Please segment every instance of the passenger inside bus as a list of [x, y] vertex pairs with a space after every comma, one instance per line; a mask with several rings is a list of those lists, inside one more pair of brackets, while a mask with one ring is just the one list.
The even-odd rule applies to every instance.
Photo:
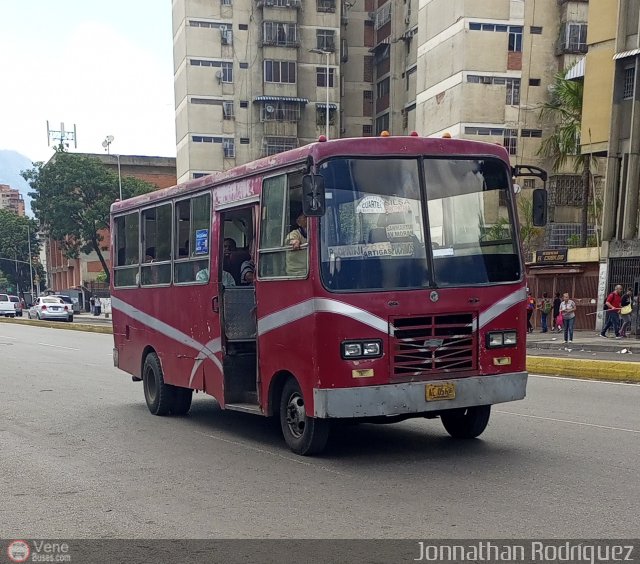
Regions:
[[288, 235], [285, 242], [290, 247], [290, 251], [286, 255], [286, 273], [290, 276], [304, 276], [307, 271], [307, 252], [300, 252], [302, 248], [307, 242], [307, 217], [300, 211], [296, 217], [296, 226]]

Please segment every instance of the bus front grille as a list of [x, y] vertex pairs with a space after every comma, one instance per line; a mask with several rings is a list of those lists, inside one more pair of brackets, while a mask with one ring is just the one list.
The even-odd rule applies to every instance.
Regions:
[[476, 319], [472, 313], [466, 314], [444, 314], [393, 319], [393, 336], [391, 340], [393, 373], [394, 379], [403, 379], [419, 377], [435, 377], [440, 373], [469, 371], [477, 369], [477, 342]]

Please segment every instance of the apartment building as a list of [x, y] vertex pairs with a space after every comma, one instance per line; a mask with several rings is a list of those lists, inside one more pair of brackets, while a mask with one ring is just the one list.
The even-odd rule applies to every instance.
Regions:
[[605, 262], [600, 278], [607, 283], [600, 286], [600, 305], [609, 291], [617, 284], [633, 288], [636, 295], [640, 292], [640, 111], [640, 89], [638, 84], [640, 47], [640, 6], [636, 0], [601, 0], [590, 7], [589, 18], [588, 51], [584, 66], [584, 96], [581, 147], [582, 153], [606, 159], [606, 179], [604, 193], [602, 239], [602, 255]]
[[220, 0], [212, 3], [199, 0], [173, 0], [174, 57], [178, 180], [182, 181], [283, 151], [312, 141], [324, 134], [328, 117], [330, 138], [341, 136], [340, 123], [341, 52], [340, 47], [341, 5], [335, 0]]
[[24, 200], [19, 190], [13, 189], [8, 185], [4, 184], [0, 184], [0, 209], [5, 209], [13, 212], [21, 216], [25, 216], [25, 205]]

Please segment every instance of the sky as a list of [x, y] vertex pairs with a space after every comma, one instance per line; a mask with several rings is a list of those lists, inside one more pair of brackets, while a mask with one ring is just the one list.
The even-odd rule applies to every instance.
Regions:
[[111, 153], [175, 157], [175, 137], [173, 81], [171, 0], [0, 0], [0, 149], [16, 150], [34, 161], [46, 161], [54, 151], [47, 144], [47, 119], [52, 130], [60, 130], [62, 121], [66, 130], [72, 130], [75, 123], [77, 135], [77, 150], [71, 143], [69, 151], [92, 153], [105, 152], [102, 143], [107, 135], [112, 135]]

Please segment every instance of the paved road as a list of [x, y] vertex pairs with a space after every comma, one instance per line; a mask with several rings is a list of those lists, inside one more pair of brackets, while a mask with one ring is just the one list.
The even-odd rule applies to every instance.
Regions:
[[111, 336], [5, 324], [0, 326], [0, 453], [0, 538], [33, 537], [145, 538], [150, 537], [299, 537], [384, 538], [637, 537], [640, 454], [640, 386], [531, 377], [528, 400], [498, 407], [482, 440], [461, 443], [448, 439], [438, 421], [416, 420], [388, 426], [362, 425], [342, 428], [325, 457], [298, 458], [287, 450], [277, 429], [255, 416], [221, 411], [212, 399], [198, 395], [189, 418], [151, 417], [144, 403], [142, 387], [111, 367]]

